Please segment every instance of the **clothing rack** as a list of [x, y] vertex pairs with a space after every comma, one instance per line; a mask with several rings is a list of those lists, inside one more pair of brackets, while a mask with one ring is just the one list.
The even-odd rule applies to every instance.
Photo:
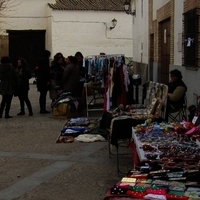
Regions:
[[[110, 106], [110, 97], [109, 92], [111, 91], [105, 91], [105, 86], [101, 88], [98, 90], [94, 89], [94, 92], [93, 97], [90, 101], [88, 98], [88, 89], [86, 85], [86, 99], [87, 113], [87, 117], [89, 116], [89, 112], [92, 111], [101, 111], [105, 110], [105, 107], [111, 107]], [[117, 58], [124, 57], [124, 54], [110, 54], [108, 55], [89, 55], [84, 58], [85, 61], [89, 59], [106, 59]], [[102, 99], [103, 101], [103, 105], [102, 108], [89, 108], [89, 107], [92, 101], [95, 105], [95, 103], [97, 99]], [[109, 74], [110, 69], [110, 65], [108, 63], [107, 70], [107, 76], [111, 76]], [[106, 96], [107, 102], [106, 106], [104, 104], [105, 104], [104, 99], [105, 95]], [[97, 73], [98, 74], [99, 70]], [[87, 77], [86, 80], [87, 82]], [[109, 80], [109, 77], [108, 78]]]
[[87, 59], [97, 57], [101, 58], [105, 57], [106, 58], [110, 58], [115, 57], [126, 56], [123, 54], [110, 54], [106, 55], [89, 55], [85, 57], [86, 59], [89, 58]]

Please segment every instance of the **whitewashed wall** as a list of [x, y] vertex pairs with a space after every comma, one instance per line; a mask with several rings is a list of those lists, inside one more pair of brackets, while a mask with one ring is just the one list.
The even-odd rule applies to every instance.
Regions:
[[[1, 27], [0, 32], [1, 35], [7, 35], [6, 30], [46, 30], [46, 49], [50, 50], [53, 55], [58, 52], [62, 52], [65, 56], [72, 55], [77, 51], [81, 51], [84, 55], [98, 54], [103, 51], [107, 54], [124, 54], [128, 57], [131, 57], [133, 53], [132, 48], [132, 19], [123, 12], [109, 12], [79, 11], [63, 11], [51, 10], [47, 4], [55, 1], [51, 0], [10, 0], [6, 10], [5, 9], [3, 15], [0, 19], [0, 23]], [[111, 22], [114, 17], [117, 21], [116, 29], [110, 30]]]
[[183, 1], [175, 1], [175, 5], [174, 22], [175, 26], [174, 27], [174, 64], [177, 65], [182, 65], [182, 33], [183, 25], [182, 21], [183, 7]]
[[46, 21], [49, 16], [46, 15], [47, 5], [48, 0], [42, 0], [44, 1], [38, 0], [27, 0], [29, 1], [23, 0], [10, 0], [8, 4], [6, 5], [6, 9], [3, 10], [3, 15], [0, 19], [3, 26], [1, 26], [1, 34], [4, 33], [6, 29], [12, 30], [37, 29], [46, 29], [47, 25]]
[[[99, 55], [100, 52], [103, 52], [107, 54], [124, 54], [128, 57], [132, 56], [132, 28], [130, 25], [131, 19], [123, 12], [102, 12], [86, 11], [82, 12], [74, 11], [52, 11], [52, 48], [53, 52], [63, 52], [64, 55], [74, 55], [77, 51], [81, 51], [85, 56], [90, 55]], [[110, 30], [111, 22], [114, 17], [117, 21], [117, 25], [114, 29]]]
[[148, 29], [148, 6], [148, 1], [143, 1], [143, 5], [141, 0], [137, 0], [133, 3], [136, 5], [132, 6], [136, 8], [136, 16], [131, 16], [133, 21], [133, 59], [134, 61], [148, 64], [148, 45], [149, 41], [148, 34], [149, 36]]

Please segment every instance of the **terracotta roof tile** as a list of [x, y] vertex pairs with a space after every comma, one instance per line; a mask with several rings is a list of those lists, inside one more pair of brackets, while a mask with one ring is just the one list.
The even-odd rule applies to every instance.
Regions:
[[103, 11], [124, 11], [124, 9], [123, 5], [125, 1], [126, 0], [56, 0], [56, 3], [50, 3], [48, 4], [52, 9], [57, 10], [86, 10]]

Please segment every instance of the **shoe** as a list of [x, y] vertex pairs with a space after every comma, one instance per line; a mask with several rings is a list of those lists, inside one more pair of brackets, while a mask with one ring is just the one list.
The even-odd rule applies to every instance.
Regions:
[[45, 111], [40, 111], [41, 114], [46, 114], [50, 113], [50, 111], [44, 110]]
[[33, 116], [33, 113], [31, 112], [29, 112], [29, 116]]
[[13, 116], [5, 115], [5, 117], [6, 119], [13, 118]]
[[17, 114], [18, 116], [23, 115], [25, 115], [25, 112], [21, 112]]

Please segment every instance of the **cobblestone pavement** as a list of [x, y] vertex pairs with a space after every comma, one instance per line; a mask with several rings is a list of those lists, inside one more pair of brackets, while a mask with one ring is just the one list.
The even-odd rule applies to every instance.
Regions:
[[[36, 200], [102, 200], [109, 188], [121, 179], [116, 173], [116, 159], [114, 155], [109, 159], [108, 152], [108, 146], [107, 142], [82, 143], [81, 142], [67, 143], [56, 143], [56, 140], [66, 120], [53, 119], [52, 113], [48, 114], [39, 114], [39, 110], [38, 101], [39, 95], [34, 84], [30, 84], [31, 89], [29, 93], [30, 98], [33, 108], [34, 116], [29, 117], [26, 109], [26, 116], [17, 116], [19, 109], [19, 101], [17, 97], [13, 98], [10, 115], [14, 115], [12, 119], [0, 118], [0, 200], [27, 200], [31, 199]], [[132, 166], [131, 158], [127, 157], [120, 160], [121, 168], [127, 172]], [[50, 111], [50, 99], [47, 107]]]

